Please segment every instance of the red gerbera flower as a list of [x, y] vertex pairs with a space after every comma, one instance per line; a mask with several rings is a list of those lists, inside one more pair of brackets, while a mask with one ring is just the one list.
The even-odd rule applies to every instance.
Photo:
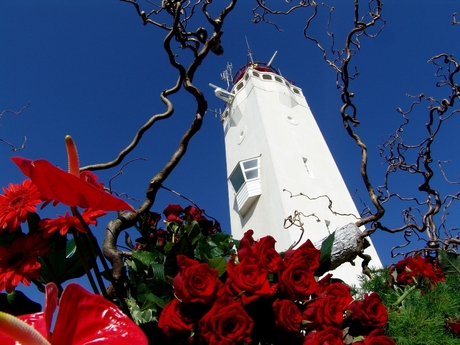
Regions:
[[18, 228], [21, 223], [26, 221], [28, 212], [36, 212], [36, 205], [42, 202], [41, 194], [31, 180], [26, 180], [19, 184], [9, 184], [8, 189], [2, 188], [5, 194], [0, 196], [0, 232], [4, 230], [8, 227], [8, 231], [11, 232]]
[[[38, 225], [44, 232], [44, 238], [48, 237], [54, 233], [54, 232], [59, 231], [61, 235], [66, 235], [70, 228], [74, 228], [83, 233], [86, 233], [86, 230], [77, 217], [73, 216], [70, 216], [68, 210], [64, 216], [58, 215], [58, 218], [51, 219], [47, 218], [41, 220]], [[86, 209], [82, 214], [83, 218], [87, 224], [97, 224], [97, 218], [106, 215], [106, 212], [102, 210], [98, 210]]]
[[20, 283], [29, 286], [32, 279], [38, 279], [40, 276], [39, 270], [41, 266], [37, 258], [47, 253], [50, 249], [47, 242], [44, 241], [41, 234], [34, 234], [32, 235], [26, 235], [16, 239], [5, 247], [0, 247], [0, 291], [6, 290], [7, 293], [12, 292], [15, 287]]

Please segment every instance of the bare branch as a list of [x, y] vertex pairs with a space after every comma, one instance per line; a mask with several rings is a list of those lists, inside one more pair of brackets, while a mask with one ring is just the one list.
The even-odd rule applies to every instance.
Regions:
[[[195, 6], [203, 1], [198, 1], [193, 5], [186, 1], [170, 1], [162, 2], [164, 11], [160, 11], [156, 13], [165, 12], [174, 18], [164, 41], [164, 48], [168, 55], [170, 64], [177, 69], [179, 74], [177, 83], [173, 88], [165, 91], [160, 95], [167, 108], [166, 112], [154, 116], [139, 131], [131, 144], [113, 161], [105, 164], [86, 167], [81, 169], [103, 169], [120, 163], [124, 156], [135, 148], [142, 135], [156, 120], [170, 117], [173, 112], [173, 105], [166, 97], [176, 92], [182, 87], [195, 98], [197, 108], [193, 119], [189, 128], [183, 135], [176, 150], [166, 164], [151, 180], [147, 188], [145, 200], [135, 213], [133, 212], [120, 213], [119, 218], [110, 222], [106, 229], [106, 235], [103, 245], [103, 253], [112, 264], [113, 268], [112, 272], [115, 290], [119, 297], [123, 297], [125, 292], [123, 286], [125, 275], [123, 261], [124, 254], [117, 249], [117, 240], [120, 233], [124, 230], [134, 225], [139, 215], [149, 211], [155, 200], [157, 192], [161, 188], [163, 183], [177, 166], [187, 150], [189, 142], [200, 129], [202, 125], [203, 118], [208, 107], [207, 102], [203, 94], [193, 83], [195, 73], [210, 51], [220, 56], [223, 51], [220, 42], [223, 24], [226, 17], [233, 9], [238, 0], [232, 0], [220, 13], [216, 18], [212, 19], [208, 12], [207, 8], [211, 1], [207, 0], [203, 2], [202, 11], [207, 20], [213, 27], [213, 33], [209, 36], [206, 30], [200, 27], [193, 32], [186, 31], [185, 25], [190, 18], [186, 13], [186, 9], [190, 8], [193, 16]], [[173, 51], [171, 44], [173, 38], [180, 43], [180, 48], [191, 50], [194, 58], [186, 70], [176, 59], [176, 55]], [[139, 16], [143, 17], [144, 23], [151, 23], [145, 19], [145, 12], [141, 11], [135, 1], [124, 1], [134, 4]]]
[[299, 194], [293, 195], [289, 190], [283, 189], [283, 191], [285, 191], [289, 193], [291, 198], [302, 196], [303, 196], [312, 201], [317, 200], [322, 198], [326, 198], [328, 201], [328, 208], [334, 215], [345, 216], [351, 216], [355, 218], [356, 219], [361, 219], [355, 215], [356, 214], [348, 213], [340, 213], [332, 209], [333, 203], [329, 196], [325, 195], [321, 195], [316, 197], [310, 197], [307, 195], [301, 192]]
[[4, 110], [1, 112], [0, 113], [0, 118], [5, 114], [10, 113], [16, 115], [18, 115], [22, 113], [25, 109], [29, 107], [31, 102], [30, 101], [18, 111], [8, 110]]
[[[0, 138], [0, 142], [2, 142], [7, 145], [11, 147], [12, 151], [16, 152], [25, 148], [26, 140], [27, 142], [27, 137], [25, 136], [23, 137], [22, 138], [22, 143], [20, 147], [18, 147], [8, 141], [4, 139]], [[20, 115], [24, 110], [30, 106], [30, 101], [18, 111], [8, 110], [3, 110], [0, 114], [0, 119], [1, 119], [3, 115], [10, 113], [16, 115]]]

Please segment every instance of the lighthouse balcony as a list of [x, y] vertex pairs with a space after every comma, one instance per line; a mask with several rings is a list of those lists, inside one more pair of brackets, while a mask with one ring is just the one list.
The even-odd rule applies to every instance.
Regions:
[[261, 194], [260, 167], [260, 157], [251, 158], [251, 159], [238, 162], [235, 168], [231, 174], [229, 180], [235, 192], [236, 202], [239, 213], [244, 216], [255, 202]]
[[236, 200], [239, 213], [244, 217], [253, 204], [254, 204], [261, 194], [261, 183], [260, 178], [258, 178], [245, 182], [239, 191], [236, 195]]

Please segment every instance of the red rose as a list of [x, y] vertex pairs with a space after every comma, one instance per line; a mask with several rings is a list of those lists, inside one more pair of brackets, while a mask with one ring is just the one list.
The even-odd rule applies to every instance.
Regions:
[[170, 204], [164, 209], [163, 214], [167, 217], [171, 214], [178, 216], [180, 216], [183, 211], [182, 207], [178, 204]]
[[228, 262], [227, 269], [228, 276], [226, 282], [227, 288], [231, 296], [239, 296], [243, 305], [247, 304], [261, 296], [271, 296], [271, 291], [267, 276], [267, 272], [254, 257], [247, 257], [236, 266], [233, 259]]
[[282, 261], [280, 254], [275, 250], [275, 246], [276, 240], [271, 236], [267, 236], [262, 238], [254, 245], [253, 249], [264, 268], [270, 273], [274, 273], [278, 271], [279, 265]]
[[313, 273], [319, 266], [320, 255], [321, 251], [316, 249], [310, 240], [305, 241], [300, 247], [295, 250], [289, 250], [285, 253], [284, 260], [286, 263], [293, 259], [300, 257], [305, 258], [308, 262], [308, 267]]
[[314, 329], [319, 330], [324, 329], [328, 327], [334, 327], [338, 328], [342, 327], [342, 325], [344, 318], [344, 308], [341, 307], [339, 303], [337, 303], [333, 296], [327, 296], [316, 299], [313, 303], [310, 303], [304, 311], [303, 318], [309, 322], [307, 326], [308, 329]]
[[162, 247], [166, 244], [167, 238], [167, 231], [163, 229], [159, 229], [155, 231], [156, 242], [156, 246], [161, 247]]
[[329, 326], [336, 327], [342, 327], [344, 316], [344, 309], [334, 298], [334, 296], [328, 296], [321, 299], [320, 307], [318, 308], [317, 319], [322, 327], [320, 328], [325, 328]]
[[340, 329], [330, 327], [318, 332], [311, 332], [306, 336], [304, 340], [303, 345], [343, 345], [342, 336], [344, 332]]
[[159, 213], [153, 212], [148, 212], [146, 218], [146, 222], [149, 226], [151, 228], [155, 229], [157, 225], [159, 220], [161, 219], [161, 215]]
[[339, 309], [346, 310], [349, 304], [353, 301], [353, 297], [351, 296], [350, 287], [340, 282], [336, 282], [328, 285], [327, 287], [323, 289], [319, 294], [317, 290], [317, 295], [323, 297], [331, 297], [335, 304], [337, 304]]
[[248, 345], [251, 341], [250, 335], [254, 325], [253, 321], [239, 303], [235, 302], [232, 298], [226, 297], [217, 299], [210, 311], [205, 314], [198, 324], [200, 336], [206, 344], [221, 345], [226, 345], [241, 344]]
[[329, 273], [326, 275], [318, 281], [318, 284], [316, 294], [320, 296], [331, 283], [333, 274]]
[[385, 307], [381, 301], [380, 296], [375, 292], [369, 295], [365, 294], [363, 300], [353, 302], [349, 305], [348, 309], [351, 315], [351, 319], [355, 326], [362, 327], [361, 331], [366, 333], [376, 328], [385, 326], [388, 320], [388, 313]]
[[279, 279], [279, 288], [282, 294], [284, 294], [287, 299], [303, 301], [307, 300], [316, 290], [317, 286], [317, 283], [315, 279], [314, 274], [310, 269], [310, 261], [308, 257], [301, 257], [292, 258], [287, 262], [287, 267], [284, 261], [280, 266], [281, 273]]
[[460, 335], [460, 319], [454, 317], [446, 320], [446, 325], [448, 329], [452, 332], [457, 335]]
[[199, 224], [202, 230], [202, 234], [206, 235], [214, 234], [218, 232], [222, 232], [220, 225], [221, 224], [217, 221], [214, 221], [208, 220], [203, 217], [202, 219], [198, 221]]
[[445, 280], [445, 276], [439, 264], [439, 262], [437, 258], [435, 259], [429, 256], [428, 256], [424, 258], [424, 259], [427, 264], [427, 268], [431, 265], [433, 272], [431, 275], [430, 279], [431, 279], [433, 283], [444, 282]]
[[207, 264], [198, 262], [194, 260], [190, 259], [183, 255], [178, 255], [177, 259], [179, 271], [174, 280], [174, 289], [176, 297], [184, 303], [210, 303], [215, 299], [219, 286], [218, 271], [210, 268]]
[[186, 318], [181, 311], [182, 304], [177, 299], [173, 299], [173, 300], [167, 303], [161, 313], [158, 323], [158, 327], [169, 337], [185, 332], [190, 332], [193, 328], [193, 320]]
[[418, 277], [422, 277], [427, 279], [434, 283], [440, 282], [445, 280], [444, 275], [437, 261], [430, 257], [424, 258], [420, 256], [414, 257], [408, 257], [402, 260], [395, 264], [391, 268], [391, 272], [396, 271], [397, 274], [396, 279], [396, 283], [400, 285], [411, 285], [415, 283]]
[[364, 337], [364, 340], [353, 342], [353, 345], [396, 345], [396, 342], [383, 334], [385, 332], [381, 329], [377, 329], [373, 331], [368, 335]]
[[240, 241], [238, 249], [238, 257], [241, 263], [247, 256], [253, 256], [253, 246], [255, 242], [253, 238], [254, 231], [253, 230], [250, 230], [246, 231], [243, 237]]
[[321, 327], [321, 326], [317, 321], [317, 310], [319, 309], [321, 302], [317, 299], [311, 302], [307, 303], [305, 308], [302, 314], [302, 319], [308, 322], [305, 325], [308, 330], [313, 330], [322, 328]]
[[176, 223], [180, 225], [183, 222], [181, 218], [174, 214], [169, 214], [166, 219], [166, 221], [167, 223], [172, 222]]
[[189, 206], [184, 209], [184, 213], [186, 217], [190, 217], [190, 220], [201, 220], [205, 218], [202, 216], [203, 210], [195, 206]]
[[297, 306], [290, 300], [283, 300], [277, 299], [272, 305], [275, 315], [275, 324], [279, 327], [289, 332], [299, 332], [302, 320], [302, 316]]

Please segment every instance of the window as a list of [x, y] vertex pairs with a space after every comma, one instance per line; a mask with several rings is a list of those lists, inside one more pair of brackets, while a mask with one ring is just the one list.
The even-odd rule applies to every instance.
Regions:
[[265, 74], [263, 74], [262, 77], [263, 79], [268, 80], [272, 80], [273, 79], [271, 75]]
[[260, 163], [260, 156], [258, 157], [238, 162], [235, 168], [231, 174], [229, 180], [235, 192], [235, 199], [238, 211], [243, 218], [246, 215], [260, 197], [261, 193]]
[[257, 158], [239, 162], [238, 164], [230, 176], [230, 181], [235, 191], [235, 192], [239, 193], [238, 192], [246, 181], [248, 181], [259, 178], [259, 158]]
[[309, 165], [308, 160], [306, 157], [302, 157], [303, 161], [303, 163], [307, 172], [308, 175], [313, 178], [314, 177], [311, 169]]

